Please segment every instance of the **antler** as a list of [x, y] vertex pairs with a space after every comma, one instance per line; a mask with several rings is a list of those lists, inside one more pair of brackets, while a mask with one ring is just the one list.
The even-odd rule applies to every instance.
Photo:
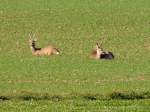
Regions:
[[100, 45], [97, 41], [96, 45], [99, 47], [100, 47]]
[[29, 39], [32, 39], [31, 34], [30, 32], [29, 35]]
[[97, 41], [95, 48], [95, 49], [99, 49], [100, 47], [99, 43]]
[[29, 39], [36, 41], [37, 41], [37, 38], [35, 38], [35, 32], [34, 34], [30, 33], [29, 34]]
[[37, 38], [35, 38], [35, 34], [34, 32], [33, 37], [34, 41], [37, 41]]

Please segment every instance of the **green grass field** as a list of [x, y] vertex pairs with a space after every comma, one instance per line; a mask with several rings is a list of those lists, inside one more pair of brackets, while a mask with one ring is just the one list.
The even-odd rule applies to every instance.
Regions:
[[[31, 111], [36, 112], [55, 111], [74, 112], [78, 111], [105, 112], [120, 112], [124, 111], [129, 112], [149, 112], [150, 108], [150, 4], [150, 0], [0, 0], [0, 111], [28, 112]], [[37, 46], [44, 47], [50, 44], [58, 47], [62, 55], [50, 57], [38, 57], [32, 56], [28, 41], [31, 32], [36, 34], [37, 40], [38, 38]], [[103, 41], [102, 45], [104, 49], [112, 51], [115, 55], [115, 59], [110, 61], [106, 60], [93, 60], [89, 58], [91, 50], [97, 41]]]

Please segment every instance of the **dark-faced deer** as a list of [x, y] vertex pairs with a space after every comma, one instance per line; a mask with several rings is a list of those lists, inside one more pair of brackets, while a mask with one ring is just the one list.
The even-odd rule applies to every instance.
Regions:
[[94, 49], [92, 50], [91, 54], [91, 58], [98, 59], [114, 59], [114, 56], [112, 52], [108, 51], [104, 51], [98, 43], [96, 43], [96, 45]]

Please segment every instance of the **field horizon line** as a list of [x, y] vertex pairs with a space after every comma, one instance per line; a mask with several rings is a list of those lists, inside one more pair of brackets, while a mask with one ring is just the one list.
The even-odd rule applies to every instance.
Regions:
[[14, 100], [31, 101], [31, 100], [36, 101], [45, 100], [54, 101], [58, 101], [79, 99], [88, 100], [93, 100], [91, 101], [96, 100], [135, 100], [146, 99], [150, 99], [150, 93], [149, 91], [143, 92], [127, 91], [114, 91], [110, 93], [104, 95], [102, 94], [87, 93], [85, 94], [77, 93], [73, 93], [66, 95], [51, 95], [48, 93], [37, 93], [24, 91], [20, 91], [22, 92], [12, 94], [10, 95], [0, 95], [0, 101]]

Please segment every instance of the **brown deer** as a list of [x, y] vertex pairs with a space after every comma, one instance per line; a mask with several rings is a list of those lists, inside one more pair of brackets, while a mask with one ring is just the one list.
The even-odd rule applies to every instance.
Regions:
[[91, 53], [91, 58], [98, 59], [114, 59], [114, 56], [112, 52], [106, 51], [103, 50], [97, 42], [95, 47]]
[[60, 51], [56, 48], [50, 45], [46, 47], [42, 48], [38, 48], [36, 47], [36, 43], [37, 39], [34, 38], [34, 40], [31, 36], [31, 34], [29, 34], [29, 42], [31, 50], [33, 55], [40, 55], [38, 56], [43, 55], [48, 55], [46, 56], [56, 55], [60, 54]]
[[101, 47], [100, 49], [100, 46], [97, 42], [94, 48], [91, 53], [90, 57], [94, 59], [100, 59], [100, 55], [101, 55], [103, 51]]

